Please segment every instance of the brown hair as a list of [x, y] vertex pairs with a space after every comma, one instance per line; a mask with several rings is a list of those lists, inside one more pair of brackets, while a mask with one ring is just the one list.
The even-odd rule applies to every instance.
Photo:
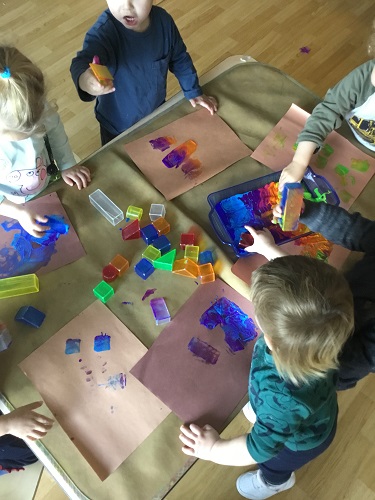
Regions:
[[313, 258], [302, 256], [286, 256], [270, 261], [253, 272], [250, 297], [254, 305], [255, 313], [260, 327], [271, 342], [273, 359], [280, 376], [298, 385], [316, 377], [323, 377], [328, 370], [338, 368], [338, 356], [344, 344], [352, 332], [354, 325], [353, 298], [348, 284], [342, 274], [328, 264]]
[[[0, 46], [0, 93], [0, 124], [1, 128], [8, 131], [32, 134], [39, 131], [40, 123], [45, 107], [46, 102], [44, 77], [40, 69], [34, 64], [17, 49], [10, 46]], [[9, 77], [3, 77], [8, 73]]]

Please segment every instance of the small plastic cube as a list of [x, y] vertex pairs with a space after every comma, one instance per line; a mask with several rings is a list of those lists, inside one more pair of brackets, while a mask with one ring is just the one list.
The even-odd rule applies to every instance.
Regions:
[[134, 269], [137, 274], [144, 280], [146, 280], [154, 271], [155, 270], [153, 266], [147, 259], [143, 258], [135, 265]]
[[126, 218], [131, 219], [136, 219], [141, 220], [143, 213], [143, 209], [138, 207], [133, 206], [129, 206], [126, 212]]
[[112, 264], [109, 264], [103, 268], [102, 273], [103, 280], [108, 283], [113, 282], [119, 276], [119, 272], [118, 271]]
[[195, 241], [195, 235], [192, 233], [182, 233], [180, 239], [180, 245], [181, 249], [185, 249], [185, 246], [188, 245], [194, 245]]
[[141, 237], [139, 221], [138, 219], [135, 219], [123, 228], [122, 229], [122, 238], [124, 241], [127, 240], [137, 239]]
[[214, 262], [214, 258], [213, 254], [211, 250], [205, 250], [199, 254], [199, 264], [205, 264], [209, 263], [213, 264]]
[[164, 235], [169, 233], [170, 231], [170, 224], [162, 217], [161, 217], [157, 219], [152, 223], [158, 232], [159, 235]]
[[203, 284], [215, 281], [215, 273], [213, 267], [211, 263], [205, 263], [207, 264], [200, 265], [198, 269], [199, 276], [201, 279], [201, 283]]
[[20, 308], [15, 316], [15, 320], [22, 322], [26, 324], [35, 328], [39, 328], [43, 322], [45, 318], [45, 314], [32, 306], [24, 306]]
[[104, 303], [106, 303], [109, 299], [111, 297], [114, 295], [114, 289], [109, 284], [104, 281], [101, 281], [93, 290], [94, 295]]
[[153, 246], [151, 245], [149, 245], [142, 254], [142, 257], [148, 260], [153, 264], [155, 260], [157, 260], [161, 255], [161, 251]]
[[185, 248], [185, 255], [184, 253], [185, 258], [188, 258], [192, 260], [197, 263], [198, 262], [199, 252], [199, 246], [190, 245], [186, 245]]
[[149, 215], [151, 221], [154, 221], [161, 217], [164, 217], [166, 213], [166, 210], [164, 205], [162, 204], [151, 204]]
[[152, 246], [160, 250], [161, 254], [162, 255], [163, 255], [169, 251], [171, 247], [171, 244], [169, 240], [165, 235], [162, 235], [152, 242]]
[[150, 304], [155, 320], [156, 325], [164, 324], [170, 322], [170, 314], [166, 305], [164, 298], [154, 298], [150, 300]]
[[141, 235], [146, 244], [149, 245], [160, 236], [158, 232], [153, 225], [154, 224], [149, 224], [141, 229]]
[[129, 267], [129, 263], [128, 260], [118, 253], [111, 261], [110, 264], [118, 271], [118, 275], [121, 276], [124, 274]]
[[192, 278], [197, 278], [198, 276], [198, 266], [195, 262], [188, 258], [184, 258], [184, 259], [175, 260], [173, 268], [173, 273]]

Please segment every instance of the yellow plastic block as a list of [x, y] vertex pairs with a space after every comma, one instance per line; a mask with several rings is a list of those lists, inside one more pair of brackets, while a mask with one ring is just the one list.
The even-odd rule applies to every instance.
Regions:
[[192, 278], [197, 278], [198, 276], [198, 266], [195, 262], [188, 258], [184, 258], [184, 259], [175, 260], [173, 268], [173, 273]]
[[112, 264], [117, 270], [119, 274], [119, 276], [122, 276], [129, 267], [129, 263], [128, 260], [118, 253], [111, 261], [110, 264]]
[[34, 274], [24, 275], [15, 277], [0, 279], [0, 299], [10, 297], [32, 293], [39, 292], [39, 281], [38, 277]]
[[185, 255], [184, 253], [185, 258], [188, 258], [192, 260], [196, 263], [198, 262], [199, 252], [199, 246], [191, 245], [186, 245], [185, 248]]
[[165, 218], [161, 217], [159, 217], [159, 218], [153, 221], [152, 223], [156, 230], [158, 231], [160, 237], [161, 234], [162, 235], [168, 234], [170, 231], [170, 225], [166, 220]]
[[211, 263], [205, 263], [207, 264], [200, 265], [199, 268], [199, 275], [201, 279], [201, 283], [203, 284], [215, 281], [215, 273], [213, 267]]
[[113, 80], [113, 77], [107, 67], [103, 65], [93, 63], [89, 63], [90, 67], [94, 74], [96, 78], [102, 85], [106, 85], [111, 81]]

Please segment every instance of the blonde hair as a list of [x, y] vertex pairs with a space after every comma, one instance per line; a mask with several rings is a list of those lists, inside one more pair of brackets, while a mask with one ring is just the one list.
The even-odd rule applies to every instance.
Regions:
[[338, 356], [344, 344], [351, 334], [354, 327], [353, 297], [348, 284], [344, 277], [330, 265], [313, 258], [302, 256], [286, 256], [270, 261], [253, 272], [250, 295], [259, 325], [272, 344], [272, 354], [277, 370], [282, 377], [296, 385], [307, 383], [311, 378], [324, 377], [327, 371], [338, 367]]
[[[40, 123], [45, 107], [46, 99], [44, 78], [41, 70], [19, 51], [16, 47], [6, 46], [0, 46], [0, 84], [0, 124], [1, 128], [8, 131], [25, 133], [30, 135], [40, 131]], [[8, 71], [9, 77], [7, 78], [3, 76]]]

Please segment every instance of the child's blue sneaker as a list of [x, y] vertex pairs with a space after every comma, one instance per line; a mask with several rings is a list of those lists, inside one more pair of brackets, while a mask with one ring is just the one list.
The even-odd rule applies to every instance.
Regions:
[[237, 491], [245, 498], [253, 500], [260, 500], [267, 499], [278, 493], [289, 489], [293, 487], [295, 483], [295, 476], [294, 472], [289, 479], [285, 483], [278, 485], [269, 485], [263, 480], [260, 469], [253, 472], [248, 472], [239, 476], [236, 483]]

